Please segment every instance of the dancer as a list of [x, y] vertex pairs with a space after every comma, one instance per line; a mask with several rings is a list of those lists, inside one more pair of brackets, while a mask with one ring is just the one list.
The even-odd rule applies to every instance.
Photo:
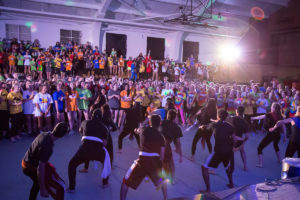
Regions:
[[[108, 138], [106, 148], [108, 152], [110, 157], [111, 164], [112, 166], [113, 156], [113, 145], [112, 138], [110, 132], [111, 130], [112, 132], [117, 130], [117, 128], [112, 119], [111, 113], [108, 104], [105, 104], [101, 106], [102, 117], [98, 120], [100, 121], [107, 127], [108, 131]], [[80, 173], [88, 173], [89, 164], [88, 160], [85, 164], [83, 169], [79, 170]]]
[[[275, 126], [269, 129], [270, 132], [272, 132], [277, 129], [277, 127], [283, 126], [290, 123], [291, 125], [291, 134], [289, 142], [287, 148], [286, 147], [285, 157], [293, 157], [296, 151], [297, 151], [298, 155], [298, 158], [300, 158], [300, 105], [299, 107], [298, 105], [296, 114], [294, 117], [278, 121]], [[283, 129], [285, 130], [284, 126]]]
[[217, 168], [221, 161], [226, 169], [226, 173], [228, 177], [230, 183], [226, 185], [230, 188], [234, 187], [232, 178], [232, 174], [233, 172], [231, 167], [230, 166], [230, 161], [232, 160], [233, 154], [233, 144], [232, 146], [233, 135], [234, 131], [232, 126], [229, 123], [225, 122], [226, 117], [227, 119], [228, 113], [224, 110], [219, 110], [218, 113], [218, 119], [216, 122], [212, 122], [207, 128], [208, 129], [212, 129], [214, 134], [215, 140], [214, 153], [211, 154], [206, 161], [206, 162], [202, 167], [202, 175], [206, 186], [206, 190], [199, 192], [210, 192], [209, 167], [210, 168]]
[[104, 188], [108, 186], [109, 175], [111, 171], [111, 167], [110, 158], [108, 153], [105, 147], [107, 143], [108, 139], [108, 130], [104, 124], [100, 121], [102, 116], [101, 109], [95, 109], [92, 115], [92, 119], [83, 121], [79, 130], [82, 135], [82, 143], [75, 155], [72, 158], [69, 163], [68, 169], [69, 183], [69, 187], [66, 191], [70, 193], [75, 193], [76, 177], [76, 169], [81, 163], [85, 163], [91, 161], [99, 161], [104, 164], [103, 170], [101, 175], [102, 179], [103, 186]]
[[140, 140], [139, 135], [135, 134], [134, 135], [134, 130], [139, 127], [139, 125], [142, 120], [142, 118], [140, 109], [140, 102], [139, 104], [138, 102], [134, 104], [133, 108], [129, 109], [127, 113], [123, 130], [121, 132], [118, 138], [118, 153], [122, 153], [123, 140], [127, 135], [131, 134], [130, 138], [131, 137], [132, 139], [132, 133], [136, 140], [138, 145], [140, 144]]
[[[258, 162], [257, 167], [262, 168], [263, 166], [263, 156], [262, 152], [264, 148], [272, 142], [273, 142], [273, 144], [277, 159], [278, 163], [281, 163], [280, 154], [280, 150], [278, 146], [278, 144], [280, 141], [281, 136], [280, 134], [281, 128], [277, 128], [272, 132], [271, 133], [269, 129], [275, 125], [278, 121], [283, 119], [282, 115], [281, 114], [281, 108], [279, 104], [277, 103], [273, 103], [271, 107], [271, 112], [264, 115], [262, 115], [255, 117], [251, 117], [251, 120], [263, 120], [264, 118], [264, 128], [267, 132], [267, 134], [262, 140], [257, 148], [258, 152]], [[286, 140], [286, 135], [284, 130], [284, 143]]]
[[206, 128], [206, 127], [211, 121], [209, 120], [214, 119], [218, 118], [217, 117], [217, 114], [216, 103], [215, 99], [211, 98], [208, 101], [207, 105], [203, 108], [197, 113], [199, 119], [200, 125], [204, 126], [203, 128], [199, 128], [196, 133], [193, 139], [191, 153], [192, 151], [192, 155], [190, 159], [190, 160], [194, 161], [194, 157], [196, 150], [196, 148], [197, 144], [201, 137], [206, 141], [208, 148], [208, 149], [211, 154], [212, 150], [212, 145], [210, 141], [210, 139], [212, 135], [212, 131]]
[[[234, 130], [234, 151], [240, 151], [240, 153], [243, 163], [244, 167], [244, 171], [248, 171], [247, 165], [246, 154], [244, 148], [245, 143], [248, 139], [248, 135], [249, 125], [245, 119], [243, 118], [244, 114], [244, 110], [245, 110], [243, 106], [239, 106], [236, 110], [236, 116], [231, 117], [229, 121], [229, 123], [233, 126]], [[234, 155], [233, 157], [233, 162], [231, 163], [232, 171], [234, 168]], [[243, 136], [244, 134], [244, 138]]]
[[[48, 197], [49, 193], [55, 200], [64, 200], [64, 188], [57, 182], [46, 177], [51, 177], [52, 173], [54, 175], [49, 169], [53, 170], [48, 162], [53, 152], [54, 141], [58, 139], [63, 137], [68, 131], [69, 127], [67, 123], [62, 122], [57, 124], [51, 133], [46, 132], [41, 134], [36, 137], [27, 151], [22, 161], [22, 169], [24, 174], [32, 179], [33, 183], [30, 193], [29, 200], [33, 200], [37, 199], [39, 189], [41, 197]], [[53, 193], [53, 189], [57, 190]]]
[[161, 120], [158, 115], [152, 115], [150, 118], [150, 127], [142, 128], [138, 129], [137, 132], [140, 135], [141, 139], [139, 158], [136, 160], [134, 162], [127, 172], [123, 180], [120, 193], [120, 200], [125, 200], [127, 195], [128, 189], [130, 187], [134, 189], [138, 189], [137, 188], [146, 176], [149, 176], [152, 181], [157, 188], [162, 188], [163, 195], [165, 200], [167, 199], [167, 190], [166, 183], [160, 176], [162, 169], [162, 161], [164, 160], [165, 148], [165, 141], [163, 137], [159, 131], [158, 131]]
[[167, 115], [167, 119], [162, 121], [161, 128], [161, 132], [162, 134], [165, 138], [166, 142], [165, 153], [163, 163], [163, 167], [168, 176], [171, 175], [171, 183], [175, 185], [175, 167], [172, 152], [172, 150], [170, 145], [173, 141], [176, 146], [176, 151], [179, 155], [179, 163], [183, 162], [182, 161], [182, 150], [180, 141], [180, 137], [183, 137], [182, 132], [180, 127], [175, 123], [175, 118], [176, 120], [177, 112], [172, 109], [168, 111]]

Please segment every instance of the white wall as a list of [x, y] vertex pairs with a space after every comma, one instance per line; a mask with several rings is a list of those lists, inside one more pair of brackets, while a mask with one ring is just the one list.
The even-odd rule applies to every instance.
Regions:
[[226, 37], [211, 36], [201, 35], [189, 34], [186, 38], [185, 40], [188, 41], [199, 42], [199, 53], [198, 58], [204, 65], [208, 62], [218, 64], [220, 63], [220, 56], [219, 51], [220, 53], [220, 47], [225, 44], [229, 44], [234, 45], [238, 43], [239, 39], [226, 38]]
[[95, 45], [99, 46], [99, 41], [100, 27], [101, 23], [81, 23], [74, 21], [67, 20], [62, 20], [55, 18], [45, 18], [16, 15], [15, 16], [10, 14], [10, 20], [2, 20], [3, 17], [7, 18], [4, 13], [0, 18], [0, 38], [6, 37], [5, 24], [15, 24], [24, 25], [28, 22], [32, 22], [32, 24], [36, 27], [36, 31], [32, 31], [31, 36], [32, 41], [35, 39], [39, 39], [42, 47], [48, 47], [51, 45], [55, 45], [55, 41], [60, 41], [60, 29], [73, 30], [81, 31], [81, 43], [85, 43], [88, 41]]
[[[82, 36], [81, 39], [81, 43], [91, 42], [93, 46], [99, 46], [99, 41], [101, 22], [84, 22], [86, 23], [68, 20], [61, 20], [56, 18], [36, 17], [18, 14], [7, 14], [3, 13], [0, 17], [0, 38], [6, 37], [5, 26], [6, 23], [13, 24], [20, 24], [24, 25], [29, 21], [36, 26], [36, 31], [32, 33], [32, 40], [38, 38], [43, 48], [51, 45], [55, 45], [55, 42], [60, 40], [60, 29], [75, 30], [81, 31]], [[147, 37], [156, 37], [165, 39], [165, 56], [175, 60], [180, 60], [182, 56], [182, 51], [180, 50], [182, 41], [183, 32], [175, 32], [149, 29], [116, 25], [109, 25], [106, 31], [110, 33], [125, 34], [127, 35], [127, 59], [129, 56], [136, 57], [141, 51], [145, 56], [147, 45]], [[227, 43], [235, 44], [239, 41], [224, 37], [200, 35], [194, 34], [188, 34], [183, 40], [190, 41], [199, 42], [199, 52], [198, 59], [204, 63], [210, 62], [219, 64], [219, 57], [218, 53], [220, 45]], [[104, 50], [106, 47], [106, 33], [101, 43]]]

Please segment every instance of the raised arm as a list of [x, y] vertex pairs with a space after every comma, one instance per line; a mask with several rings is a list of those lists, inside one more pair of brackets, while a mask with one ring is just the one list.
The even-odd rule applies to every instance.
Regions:
[[285, 128], [285, 124], [292, 123], [293, 122], [292, 118], [286, 118], [288, 119], [280, 120], [275, 124], [276, 125], [268, 130], [271, 132], [273, 132], [275, 129], [284, 125]]
[[266, 117], [265, 113], [264, 115], [262, 115], [255, 117], [251, 117], [251, 120], [261, 120], [265, 118]]

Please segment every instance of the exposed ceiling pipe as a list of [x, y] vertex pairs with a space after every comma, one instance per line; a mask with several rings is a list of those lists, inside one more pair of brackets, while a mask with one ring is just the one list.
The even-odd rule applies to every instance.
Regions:
[[43, 16], [50, 17], [62, 18], [76, 20], [80, 20], [92, 22], [101, 22], [114, 24], [125, 25], [148, 28], [165, 30], [174, 31], [179, 31], [197, 34], [203, 35], [214, 36], [232, 38], [241, 38], [238, 36], [227, 35], [221, 34], [204, 32], [202, 31], [183, 28], [166, 26], [150, 24], [124, 21], [112, 19], [100, 18], [89, 17], [83, 16], [79, 16], [64, 14], [48, 12], [37, 11], [25, 9], [13, 8], [0, 6], [0, 11], [11, 12], [27, 14]]

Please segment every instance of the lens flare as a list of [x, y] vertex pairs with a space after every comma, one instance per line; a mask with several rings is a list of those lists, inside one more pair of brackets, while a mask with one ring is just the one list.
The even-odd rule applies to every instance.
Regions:
[[31, 27], [33, 23], [31, 21], [27, 21], [25, 24], [26, 27], [30, 28]]
[[31, 31], [32, 33], [37, 32], [37, 27], [34, 23], [31, 27]]
[[229, 45], [225, 45], [220, 47], [220, 54], [221, 58], [225, 61], [236, 61], [239, 57], [240, 59], [241, 53], [241, 52], [239, 48], [235, 46]]
[[259, 7], [252, 7], [251, 10], [251, 14], [254, 19], [259, 21], [264, 19], [265, 15], [263, 10]]

